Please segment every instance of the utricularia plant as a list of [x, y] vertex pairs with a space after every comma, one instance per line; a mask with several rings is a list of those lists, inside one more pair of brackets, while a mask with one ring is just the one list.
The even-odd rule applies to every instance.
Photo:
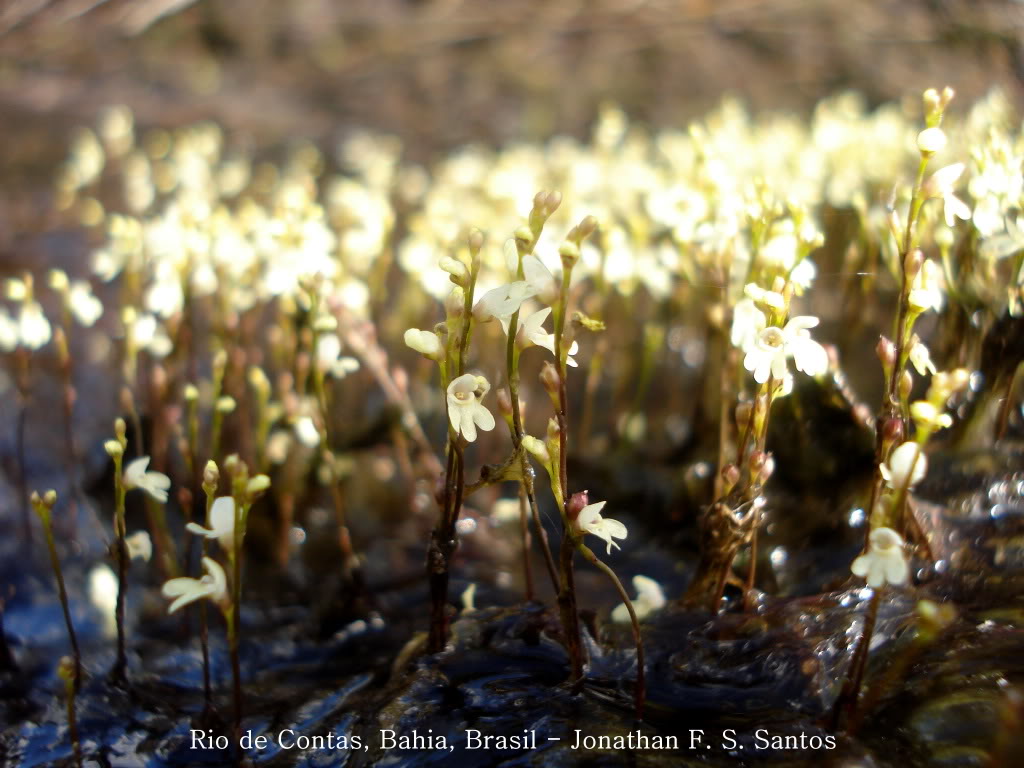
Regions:
[[[444, 480], [439, 496], [442, 515], [433, 535], [427, 559], [433, 608], [429, 646], [439, 651], [447, 640], [448, 576], [455, 543], [456, 525], [466, 493], [465, 446], [477, 440], [478, 430], [491, 431], [496, 421], [482, 401], [492, 387], [485, 377], [467, 370], [467, 357], [474, 324], [498, 320], [504, 333], [507, 390], [502, 391], [502, 410], [511, 433], [511, 453], [497, 471], [482, 477], [472, 488], [511, 479], [521, 484], [523, 549], [530, 545], [525, 515], [528, 506], [550, 575], [556, 589], [574, 685], [582, 682], [585, 660], [576, 601], [573, 559], [576, 552], [603, 571], [613, 581], [631, 617], [637, 649], [637, 710], [641, 712], [644, 695], [643, 655], [638, 622], [630, 600], [615, 574], [584, 544], [584, 534], [595, 534], [612, 546], [627, 533], [624, 525], [600, 514], [605, 502], [587, 503], [587, 492], [569, 493], [566, 465], [569, 407], [565, 379], [579, 345], [574, 337], [580, 329], [598, 330], [602, 325], [579, 312], [570, 320], [570, 288], [583, 241], [597, 229], [597, 221], [589, 216], [571, 230], [559, 248], [561, 275], [552, 274], [535, 252], [547, 221], [560, 205], [560, 194], [544, 191], [536, 195], [528, 219], [504, 245], [509, 280], [474, 299], [481, 261], [482, 235], [470, 234], [467, 256], [445, 256], [440, 263], [454, 285], [445, 303], [447, 319], [434, 330], [408, 329], [405, 344], [438, 363], [449, 426]], [[519, 392], [521, 352], [535, 346], [554, 354], [555, 364], [545, 364], [542, 380], [554, 407], [546, 444], [525, 433]], [[528, 454], [538, 460], [548, 473], [554, 498], [562, 519], [562, 545], [556, 566], [540, 521]], [[553, 322], [553, 333], [543, 327], [549, 315]], [[525, 574], [526, 584], [532, 585], [532, 576]]]
[[[204, 483], [208, 497], [206, 526], [189, 522], [187, 531], [204, 539], [201, 577], [180, 577], [168, 580], [163, 586], [163, 595], [171, 601], [167, 612], [172, 613], [196, 601], [211, 601], [220, 611], [226, 622], [228, 645], [232, 668], [234, 727], [236, 737], [241, 736], [242, 700], [242, 685], [239, 655], [241, 632], [240, 616], [243, 549], [249, 514], [253, 504], [270, 486], [269, 477], [261, 474], [250, 477], [248, 467], [237, 455], [231, 455], [224, 462], [230, 481], [231, 495], [212, 498], [221, 474], [216, 464], [211, 459], [204, 472]], [[227, 562], [227, 569], [216, 559], [205, 554], [206, 539], [215, 540]], [[206, 684], [206, 704], [209, 705], [209, 662], [204, 633], [204, 680]]]

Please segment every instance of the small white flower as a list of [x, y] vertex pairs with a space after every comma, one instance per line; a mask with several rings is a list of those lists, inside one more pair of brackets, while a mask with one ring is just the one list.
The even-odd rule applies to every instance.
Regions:
[[152, 555], [152, 541], [147, 531], [138, 531], [126, 537], [125, 542], [129, 559], [141, 559], [145, 562], [149, 562]]
[[[637, 593], [637, 598], [632, 602], [638, 620], [642, 621], [652, 613], [664, 607], [666, 600], [663, 590], [655, 580], [642, 575], [635, 575], [632, 580], [633, 585]], [[611, 617], [612, 621], [618, 623], [630, 623], [629, 611], [624, 604], [620, 604], [613, 610]]]
[[756, 302], [764, 304], [775, 310], [781, 310], [785, 309], [785, 300], [782, 294], [775, 291], [763, 289], [755, 283], [749, 283], [744, 288], [745, 295]]
[[898, 586], [906, 583], [909, 577], [909, 566], [903, 550], [904, 541], [897, 532], [887, 527], [873, 529], [870, 535], [868, 551], [855, 559], [850, 568], [854, 575], [867, 578], [868, 585], [875, 590], [889, 584]]
[[526, 318], [521, 318], [518, 326], [516, 342], [520, 348], [525, 348], [533, 345], [546, 347], [553, 352], [553, 334], [548, 334], [542, 327], [544, 322], [552, 311], [550, 306], [529, 314]]
[[86, 281], [75, 281], [71, 283], [67, 299], [69, 308], [76, 319], [82, 326], [91, 327], [103, 313], [103, 304], [92, 292], [91, 287]]
[[939, 311], [943, 308], [944, 301], [943, 280], [941, 268], [931, 259], [924, 261], [919, 272], [915, 277], [908, 296], [908, 301], [912, 309], [922, 312], [932, 309]]
[[9, 352], [13, 350], [18, 344], [18, 327], [4, 308], [0, 308], [0, 351]]
[[349, 373], [357, 371], [360, 366], [358, 361], [355, 357], [341, 355], [341, 341], [335, 333], [328, 333], [319, 336], [317, 342], [317, 364], [320, 370], [337, 379], [342, 379]]
[[524, 280], [515, 282], [500, 286], [485, 293], [474, 307], [473, 312], [479, 322], [486, 322], [495, 318], [499, 320], [507, 334], [511, 317], [521, 306], [524, 301], [537, 293], [534, 287]]
[[476, 583], [472, 582], [463, 592], [461, 596], [462, 612], [465, 613], [470, 613], [475, 611], [475, 598], [477, 587]]
[[311, 417], [308, 416], [297, 419], [294, 425], [294, 429], [300, 443], [310, 448], [314, 448], [320, 444], [321, 436]]
[[129, 463], [123, 472], [123, 480], [126, 490], [138, 488], [144, 491], [156, 500], [162, 503], [166, 503], [168, 499], [167, 490], [170, 486], [171, 482], [169, 477], [162, 473], [153, 471], [146, 471], [151, 457], [142, 456]]
[[787, 377], [787, 357], [792, 357], [796, 368], [810, 376], [819, 376], [828, 369], [828, 357], [825, 349], [811, 338], [809, 330], [818, 324], [818, 318], [811, 316], [798, 316], [790, 319], [784, 328], [770, 326], [759, 332], [752, 346], [748, 347], [743, 366], [754, 375], [755, 381], [765, 383], [770, 375], [781, 382]]
[[928, 347], [919, 341], [915, 341], [911, 347], [909, 354], [909, 360], [920, 375], [924, 376], [928, 373], [935, 374], [937, 370], [930, 357]]
[[186, 527], [188, 531], [206, 538], [217, 540], [223, 550], [228, 551], [232, 550], [234, 546], [235, 530], [235, 507], [233, 498], [225, 495], [214, 500], [210, 510], [209, 529], [191, 521]]
[[[538, 295], [543, 303], [549, 304], [553, 303], [559, 292], [559, 286], [552, 273], [537, 256], [530, 254], [525, 254], [522, 259], [524, 279], [529, 285], [532, 291], [531, 295]], [[513, 239], [508, 239], [504, 245], [504, 255], [509, 272], [513, 275], [517, 275], [518, 267], [518, 250]]]
[[927, 471], [927, 459], [916, 442], [908, 441], [898, 446], [890, 455], [888, 462], [879, 466], [883, 478], [889, 487], [898, 490], [902, 488], [911, 488], [919, 482], [925, 475]]
[[953, 187], [963, 172], [965, 167], [964, 163], [957, 163], [938, 170], [924, 183], [923, 189], [926, 199], [935, 198], [941, 198], [943, 202], [944, 216], [947, 226], [953, 227], [957, 219], [970, 220], [972, 215], [970, 208], [961, 200], [954, 195]]
[[600, 513], [607, 501], [602, 501], [585, 506], [580, 512], [576, 520], [577, 529], [582, 533], [589, 533], [597, 536], [607, 542], [607, 554], [611, 553], [612, 547], [620, 548], [618, 544], [614, 542], [613, 538], [623, 539], [627, 537], [627, 528], [620, 522], [613, 519], [603, 518]]
[[217, 603], [223, 602], [227, 596], [227, 584], [225, 572], [217, 561], [209, 557], [203, 557], [202, 562], [205, 572], [201, 579], [182, 577], [169, 580], [163, 585], [162, 594], [167, 598], [175, 598], [168, 608], [168, 614], [173, 613], [183, 606], [207, 597]]
[[411, 328], [405, 331], [404, 340], [407, 346], [428, 358], [435, 360], [440, 360], [444, 354], [444, 347], [438, 335], [433, 331]]
[[931, 401], [923, 400], [912, 404], [910, 410], [913, 419], [918, 428], [930, 431], [937, 429], [947, 428], [952, 425], [952, 418], [949, 414], [941, 412]]
[[730, 337], [732, 345], [739, 349], [745, 350], [754, 344], [759, 333], [765, 328], [767, 323], [764, 313], [757, 308], [752, 298], [747, 297], [739, 300], [734, 308]]
[[22, 345], [29, 349], [36, 350], [46, 345], [50, 340], [52, 335], [50, 324], [43, 312], [41, 305], [34, 301], [25, 301], [21, 308], [18, 319], [18, 334]]
[[447, 388], [448, 415], [452, 426], [456, 433], [461, 433], [469, 443], [475, 441], [477, 434], [477, 427], [485, 431], [491, 431], [495, 425], [494, 416], [480, 402], [491, 387], [484, 377], [471, 374], [465, 374], [453, 380]]

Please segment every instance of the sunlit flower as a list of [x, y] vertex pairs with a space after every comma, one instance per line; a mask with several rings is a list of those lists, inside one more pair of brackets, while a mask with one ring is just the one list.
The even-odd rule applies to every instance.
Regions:
[[525, 280], [514, 282], [500, 286], [485, 293], [474, 307], [473, 312], [479, 322], [486, 322], [495, 318], [500, 321], [505, 332], [507, 334], [512, 315], [519, 310], [524, 301], [536, 294], [536, 289]]
[[475, 441], [477, 434], [477, 427], [485, 431], [491, 431], [495, 425], [494, 417], [480, 401], [491, 388], [485, 377], [465, 374], [453, 380], [447, 388], [448, 415], [452, 426], [456, 433], [461, 433], [469, 443]]
[[235, 506], [233, 498], [229, 496], [216, 498], [210, 508], [209, 529], [194, 522], [188, 523], [186, 527], [188, 531], [206, 538], [217, 540], [223, 550], [228, 551], [234, 548], [235, 530]]
[[919, 482], [925, 475], [927, 471], [927, 459], [916, 442], [906, 441], [893, 450], [887, 463], [879, 465], [882, 476], [888, 486], [894, 489], [911, 488]]
[[144, 491], [156, 500], [162, 503], [166, 503], [168, 499], [168, 490], [171, 483], [170, 478], [163, 473], [147, 470], [150, 460], [149, 456], [142, 456], [130, 462], [124, 470], [123, 479], [126, 490], [138, 488]]
[[963, 172], [965, 167], [964, 163], [957, 163], [937, 170], [923, 185], [923, 192], [927, 198], [941, 198], [943, 202], [944, 218], [947, 226], [953, 227], [957, 219], [970, 220], [972, 215], [969, 207], [953, 193], [953, 187]]
[[911, 363], [920, 375], [924, 375], [928, 373], [935, 374], [936, 368], [930, 357], [928, 347], [919, 341], [915, 341], [912, 345], [909, 354], [909, 359]]
[[227, 582], [224, 570], [217, 561], [209, 557], [202, 557], [202, 563], [206, 573], [199, 579], [184, 577], [175, 578], [168, 581], [163, 585], [162, 593], [166, 599], [174, 598], [168, 609], [168, 614], [173, 613], [184, 606], [202, 599], [207, 598], [216, 603], [223, 603], [227, 598]]
[[739, 349], [745, 350], [755, 342], [759, 333], [766, 327], [766, 319], [764, 313], [757, 308], [752, 298], [747, 297], [739, 300], [734, 308], [730, 337], [732, 345]]
[[404, 338], [406, 345], [415, 351], [433, 360], [440, 360], [444, 354], [444, 347], [436, 332], [411, 328], [405, 331]]
[[931, 402], [927, 400], [913, 402], [910, 409], [912, 418], [919, 429], [930, 431], [937, 429], [947, 428], [952, 425], [952, 418], [949, 414], [942, 412]]
[[305, 416], [296, 420], [294, 424], [294, 431], [300, 443], [310, 448], [315, 448], [320, 444], [321, 438], [320, 433], [311, 417]]
[[938, 126], [923, 129], [917, 136], [917, 144], [918, 148], [921, 153], [930, 155], [940, 151], [947, 145], [947, 139], [945, 133]]
[[908, 297], [908, 301], [912, 309], [921, 312], [931, 309], [938, 311], [942, 309], [944, 302], [943, 280], [941, 268], [931, 259], [924, 261], [919, 272], [914, 279]]
[[899, 586], [906, 583], [909, 577], [909, 566], [904, 551], [904, 541], [897, 532], [887, 527], [873, 529], [870, 535], [868, 551], [855, 559], [850, 568], [854, 575], [867, 578], [868, 586], [876, 590], [888, 584]]
[[138, 531], [125, 538], [125, 543], [128, 553], [129, 559], [141, 559], [145, 562], [149, 562], [153, 551], [151, 539], [147, 531]]
[[[665, 606], [666, 600], [663, 590], [655, 580], [642, 575], [635, 575], [632, 580], [633, 585], [637, 593], [637, 598], [632, 602], [638, 620], [642, 621], [652, 613]], [[611, 618], [614, 623], [630, 623], [629, 611], [624, 604], [620, 604], [612, 611]]]
[[68, 295], [68, 305], [73, 315], [80, 324], [90, 328], [103, 313], [103, 304], [92, 292], [91, 286], [85, 281], [72, 281]]
[[792, 357], [797, 369], [811, 376], [818, 376], [828, 369], [828, 358], [825, 349], [811, 338], [809, 329], [818, 325], [818, 318], [811, 316], [798, 316], [790, 319], [784, 328], [770, 326], [759, 332], [753, 344], [748, 347], [743, 366], [754, 375], [755, 381], [763, 384], [771, 376], [780, 381], [786, 378], [787, 371], [787, 358]]
[[607, 542], [607, 554], [611, 553], [611, 547], [620, 548], [618, 544], [614, 542], [613, 538], [623, 539], [627, 537], [627, 528], [620, 522], [613, 519], [603, 518], [600, 513], [607, 501], [601, 501], [583, 507], [575, 521], [578, 530], [582, 533], [592, 534]]
[[342, 379], [350, 373], [359, 370], [360, 365], [358, 360], [354, 357], [341, 355], [342, 344], [336, 333], [327, 333], [319, 336], [317, 342], [317, 364], [320, 370], [337, 379]]

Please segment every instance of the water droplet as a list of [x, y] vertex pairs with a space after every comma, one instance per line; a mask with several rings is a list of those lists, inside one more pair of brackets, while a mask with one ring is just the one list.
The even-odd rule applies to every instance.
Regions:
[[770, 561], [775, 568], [780, 568], [785, 565], [788, 559], [788, 553], [784, 547], [779, 546], [773, 549], [770, 556]]
[[848, 521], [850, 526], [855, 528], [861, 526], [865, 523], [866, 519], [865, 511], [861, 508], [856, 508], [850, 511]]

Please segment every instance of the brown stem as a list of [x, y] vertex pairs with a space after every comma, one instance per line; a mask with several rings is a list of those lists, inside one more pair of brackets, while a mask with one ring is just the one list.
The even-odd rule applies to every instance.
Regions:
[[570, 534], [567, 530], [563, 535], [559, 558], [561, 585], [558, 596], [558, 603], [570, 661], [570, 682], [575, 693], [582, 685], [584, 676], [584, 653], [580, 631], [574, 578], [573, 559], [576, 549]]
[[520, 519], [520, 533], [522, 545], [523, 568], [525, 584], [525, 597], [528, 602], [532, 602], [535, 598], [534, 583], [530, 558], [531, 538], [529, 528], [529, 521], [525, 488], [523, 484], [520, 484], [519, 493]]
[[852, 722], [856, 715], [858, 695], [863, 681], [863, 677], [866, 666], [870, 644], [877, 618], [880, 603], [881, 589], [876, 589], [873, 593], [853, 657], [848, 674], [841, 693], [836, 702], [833, 712], [832, 730], [837, 730], [844, 719]]

